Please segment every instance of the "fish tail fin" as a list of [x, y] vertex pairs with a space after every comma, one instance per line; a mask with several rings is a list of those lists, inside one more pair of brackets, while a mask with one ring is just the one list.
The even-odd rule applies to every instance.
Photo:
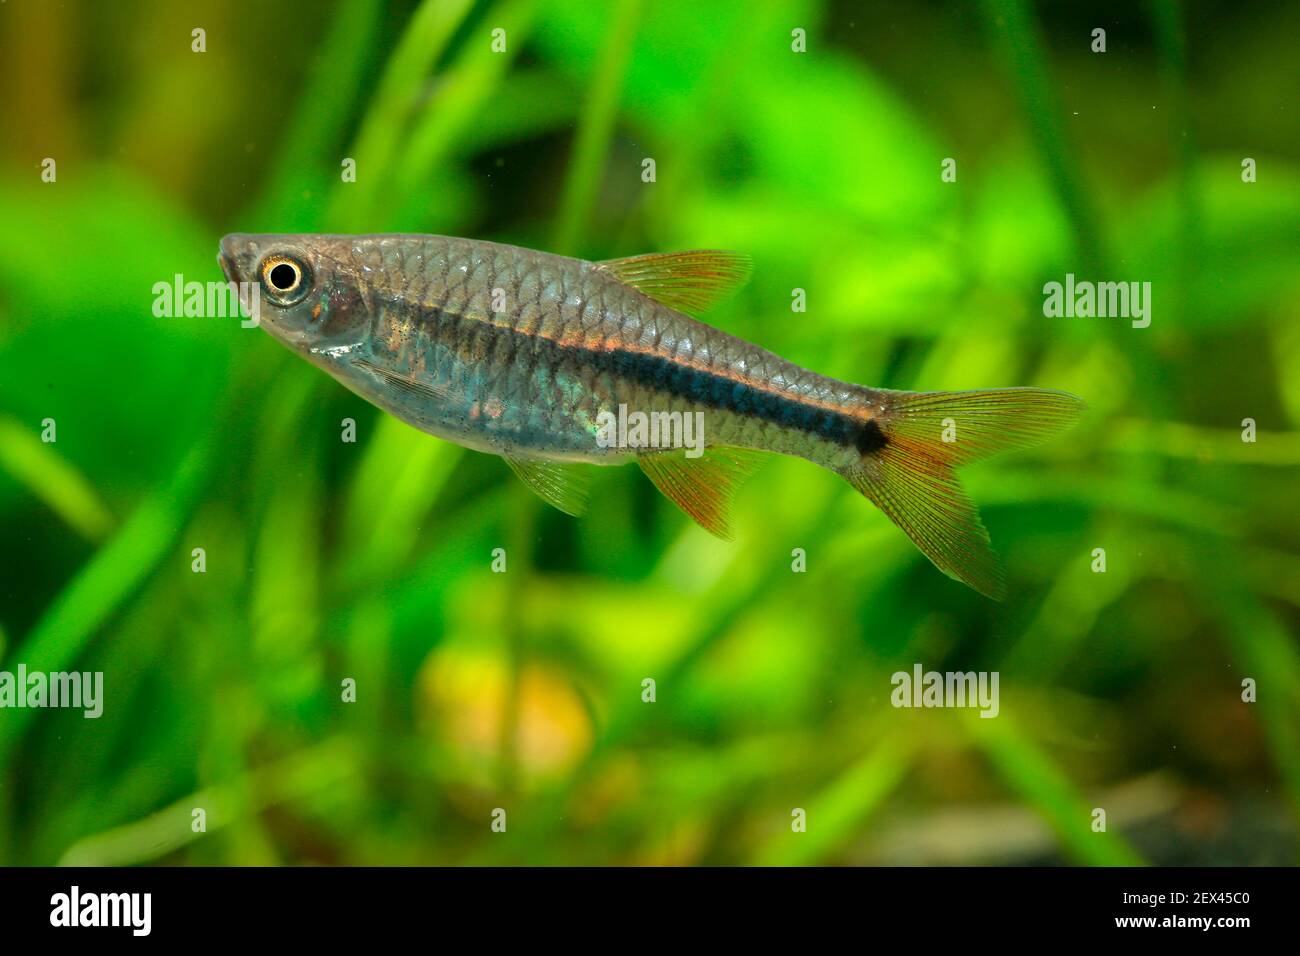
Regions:
[[1005, 574], [976, 508], [962, 488], [954, 471], [957, 467], [1001, 452], [1034, 445], [1071, 426], [1085, 407], [1079, 397], [1060, 391], [1032, 387], [948, 392], [872, 392], [872, 398], [881, 412], [864, 426], [851, 461], [839, 469], [842, 475], [898, 525], [942, 572], [993, 599], [1001, 600], [1006, 594]]

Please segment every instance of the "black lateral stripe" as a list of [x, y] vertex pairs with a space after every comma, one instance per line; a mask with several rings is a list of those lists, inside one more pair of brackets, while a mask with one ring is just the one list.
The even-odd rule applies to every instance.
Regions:
[[794, 397], [771, 392], [737, 380], [725, 374], [697, 368], [657, 355], [617, 350], [601, 353], [575, 349], [584, 353], [583, 359], [599, 370], [704, 407], [752, 417], [787, 428], [802, 431], [841, 444], [852, 444], [861, 425], [855, 418], [837, 411], [817, 408]]
[[[505, 336], [511, 341], [506, 354], [519, 355], [533, 349], [535, 363], [558, 368], [569, 362], [584, 364], [595, 371], [665, 393], [703, 407], [757, 418], [789, 429], [801, 431], [838, 444], [856, 447], [864, 454], [875, 452], [889, 443], [877, 423], [834, 410], [818, 408], [795, 397], [773, 393], [710, 370], [694, 368], [664, 356], [621, 349], [597, 350], [562, 344], [548, 338], [504, 326], [488, 324], [487, 333]], [[470, 320], [455, 312], [441, 312], [438, 321], [456, 325]]]
[[854, 443], [859, 453], [865, 456], [877, 453], [889, 444], [889, 440], [880, 427], [879, 423], [873, 418], [860, 425]]

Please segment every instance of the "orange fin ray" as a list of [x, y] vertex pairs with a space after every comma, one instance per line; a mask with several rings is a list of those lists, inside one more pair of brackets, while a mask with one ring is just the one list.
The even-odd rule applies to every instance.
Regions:
[[661, 492], [704, 529], [724, 540], [733, 540], [730, 518], [731, 500], [737, 487], [752, 471], [759, 461], [758, 456], [743, 449], [728, 447], [710, 447], [698, 458], [688, 458], [679, 450], [642, 453], [636, 458], [642, 470]]
[[998, 601], [1006, 594], [1005, 573], [975, 506], [964, 492], [955, 473], [956, 467], [1000, 452], [1035, 445], [1076, 422], [1084, 407], [1082, 401], [1069, 393], [1039, 388], [1013, 388], [955, 392], [883, 392], [884, 410], [877, 420], [881, 437], [842, 473], [847, 480], [900, 527], [941, 572]]

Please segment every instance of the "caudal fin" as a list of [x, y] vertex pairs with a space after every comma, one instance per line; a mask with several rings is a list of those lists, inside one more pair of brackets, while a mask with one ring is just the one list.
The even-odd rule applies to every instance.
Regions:
[[954, 392], [883, 392], [885, 409], [874, 422], [879, 426], [859, 442], [860, 457], [841, 470], [845, 478], [895, 522], [940, 570], [996, 601], [1005, 597], [1005, 575], [977, 510], [960, 486], [954, 468], [1005, 451], [1035, 445], [1076, 422], [1084, 406], [1080, 399], [1066, 392], [1033, 388], [1010, 388]]

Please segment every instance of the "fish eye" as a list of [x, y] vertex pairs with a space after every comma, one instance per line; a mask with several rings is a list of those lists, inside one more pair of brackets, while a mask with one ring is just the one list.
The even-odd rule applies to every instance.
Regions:
[[260, 270], [263, 288], [273, 303], [280, 306], [290, 306], [302, 300], [310, 289], [310, 272], [301, 261], [287, 255], [278, 254], [269, 256], [262, 262]]

